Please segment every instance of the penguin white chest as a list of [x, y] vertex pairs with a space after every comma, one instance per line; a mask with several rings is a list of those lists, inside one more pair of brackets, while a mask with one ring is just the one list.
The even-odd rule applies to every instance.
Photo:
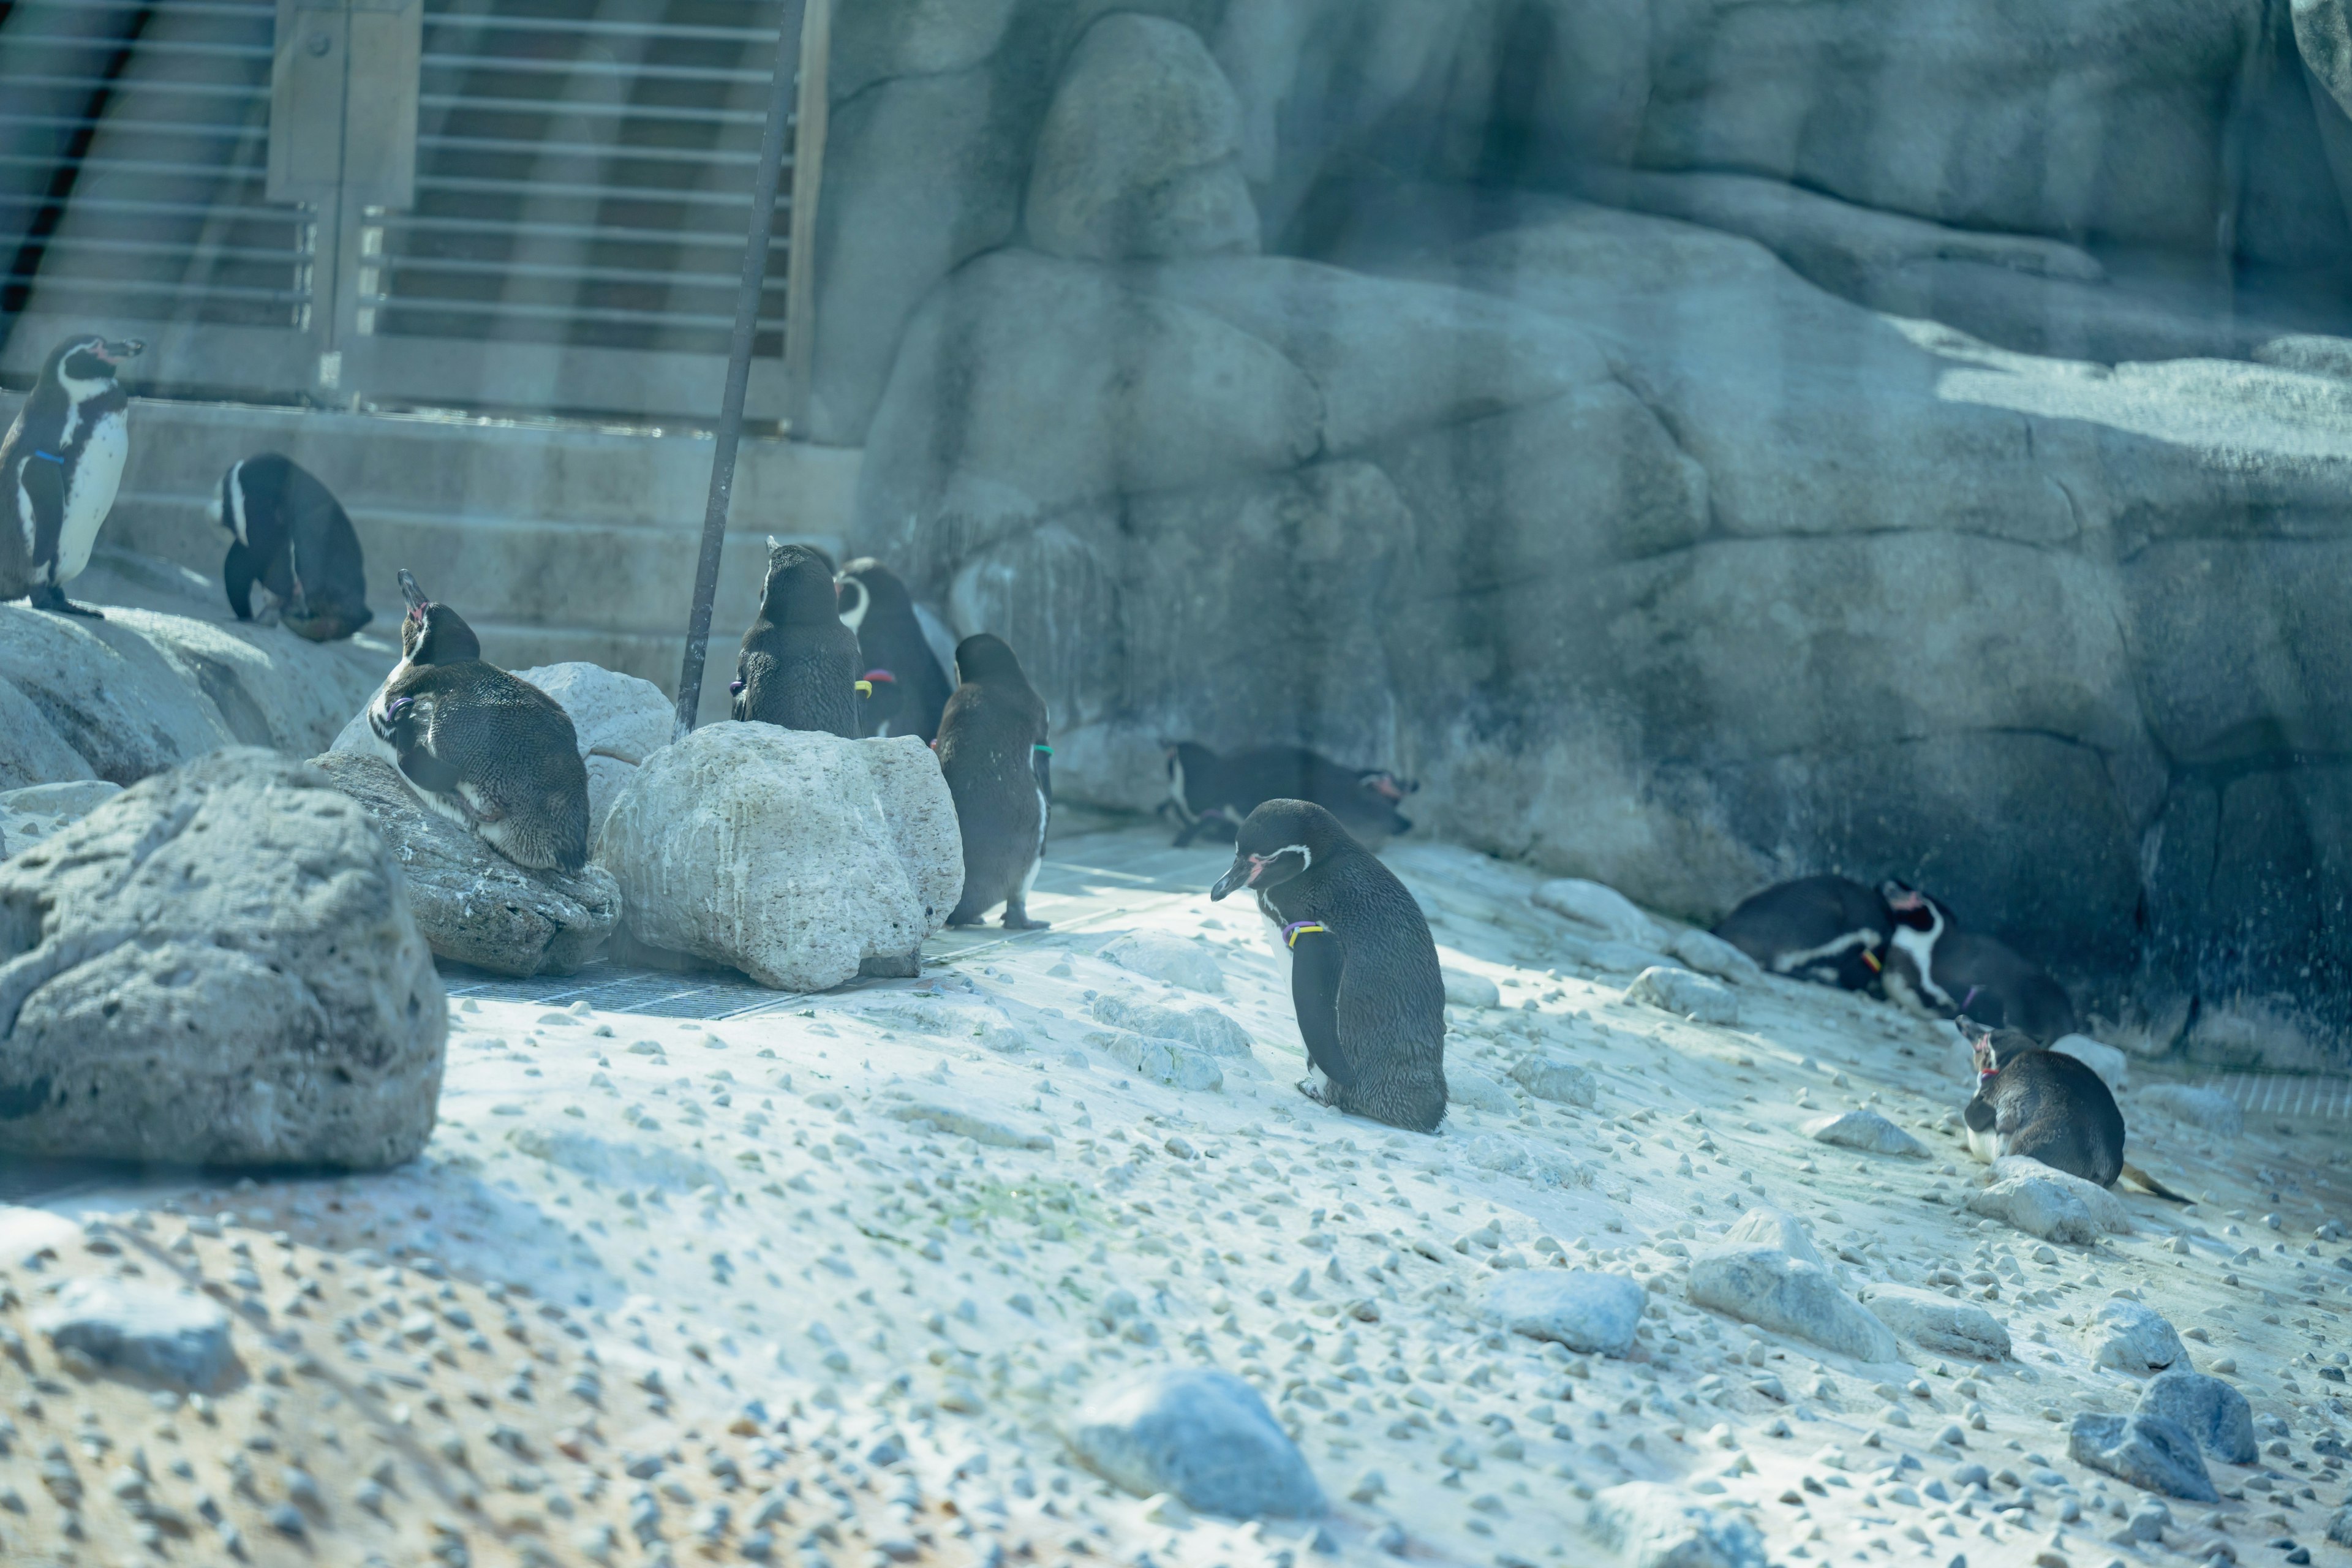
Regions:
[[1997, 1129], [1989, 1128], [1984, 1130], [1969, 1129], [1967, 1132], [1967, 1143], [1972, 1157], [1983, 1163], [1991, 1164], [2003, 1156], [2004, 1138]]
[[58, 558], [54, 581], [60, 584], [78, 575], [86, 568], [96, 537], [117, 496], [129, 449], [126, 416], [119, 410], [103, 414], [91, 428], [68, 479], [58, 546]]

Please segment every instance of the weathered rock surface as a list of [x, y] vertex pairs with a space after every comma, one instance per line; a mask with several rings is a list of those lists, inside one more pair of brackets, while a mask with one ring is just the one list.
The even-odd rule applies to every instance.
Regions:
[[1090, 1397], [1078, 1410], [1068, 1434], [1072, 1449], [1088, 1468], [1135, 1495], [1171, 1494], [1197, 1510], [1237, 1519], [1315, 1517], [1325, 1511], [1325, 1497], [1306, 1460], [1266, 1408], [1256, 1390], [1229, 1373], [1212, 1368], [1160, 1368]]
[[1587, 1068], [1549, 1056], [1529, 1055], [1512, 1064], [1510, 1077], [1538, 1099], [1591, 1109], [1597, 1103], [1599, 1085], [1597, 1077]]
[[1447, 1005], [1484, 1009], [1499, 1006], [1501, 1000], [1499, 988], [1494, 981], [1484, 976], [1456, 969], [1445, 968], [1442, 972]]
[[121, 786], [103, 780], [82, 779], [0, 791], [0, 859], [23, 851], [46, 839], [121, 792]]
[[2135, 1231], [2130, 1212], [2114, 1191], [2026, 1157], [2005, 1155], [1992, 1163], [1991, 1173], [1996, 1184], [2013, 1179], [2030, 1179], [2056, 1184], [2083, 1205], [2104, 1233], [2127, 1236]]
[[1223, 1069], [1210, 1054], [1180, 1040], [1141, 1035], [1127, 1029], [1115, 1029], [1089, 1035], [1087, 1042], [1106, 1052], [1115, 1062], [1154, 1082], [1179, 1089], [1213, 1091], [1223, 1087]]
[[1447, 1098], [1450, 1102], [1499, 1114], [1509, 1114], [1517, 1110], [1518, 1102], [1509, 1089], [1483, 1073], [1458, 1066], [1445, 1069]]
[[1026, 227], [1031, 243], [1051, 254], [1103, 260], [1256, 251], [1259, 223], [1238, 161], [1241, 109], [1232, 88], [1198, 34], [1180, 22], [1117, 11], [1090, 25], [1071, 54], [1038, 135], [1026, 200]]
[[1613, 889], [1586, 879], [1555, 879], [1538, 886], [1532, 896], [1534, 903], [1560, 915], [1589, 940], [1619, 942], [1654, 948], [1664, 946], [1666, 938], [1655, 921]]
[[2151, 1307], [2129, 1300], [2110, 1300], [2101, 1305], [2085, 1332], [2095, 1364], [2139, 1375], [2189, 1363], [2186, 1348], [2171, 1323]]
[[307, 764], [242, 748], [215, 753], [132, 787], [41, 845], [0, 865], [0, 1152], [194, 1163], [383, 1167], [414, 1156], [433, 1129], [446, 1028], [443, 990], [409, 908], [400, 867], [361, 808]]
[[1931, 1352], [1964, 1355], [1992, 1362], [2005, 1360], [2011, 1352], [2011, 1340], [2005, 1327], [1989, 1310], [1973, 1302], [1954, 1300], [1916, 1288], [1895, 1285], [1871, 1287], [1863, 1304], [1895, 1334]]
[[1725, 1025], [1736, 1024], [1739, 1017], [1738, 996], [1719, 982], [1677, 967], [1653, 966], [1643, 971], [1626, 989], [1625, 999], [1633, 1003], [1641, 1003], [1706, 1024]]
[[1225, 984], [1214, 956], [1203, 947], [1161, 933], [1146, 931], [1125, 934], [1105, 946], [1098, 955], [1135, 973], [1194, 991], [1212, 994], [1223, 994]]
[[71, 1279], [34, 1319], [34, 1327], [61, 1350], [77, 1351], [99, 1365], [132, 1373], [183, 1391], [205, 1394], [215, 1390], [234, 1363], [229, 1319], [213, 1301], [191, 1292], [118, 1279]]
[[1646, 1298], [1641, 1284], [1621, 1276], [1591, 1271], [1546, 1268], [1513, 1272], [1495, 1279], [1486, 1291], [1482, 1308], [1487, 1316], [1510, 1331], [1527, 1337], [1560, 1343], [1578, 1352], [1622, 1356], [1633, 1347]]
[[2147, 1384], [2137, 1406], [2137, 1412], [2170, 1420], [2194, 1437], [2205, 1452], [2228, 1464], [2249, 1465], [2256, 1463], [2259, 1457], [2250, 1405], [2244, 1395], [2222, 1380], [2190, 1370], [2184, 1360], [2175, 1363]]
[[1881, 1114], [1865, 1108], [1814, 1119], [1803, 1124], [1804, 1133], [1817, 1142], [1885, 1154], [1925, 1158], [1928, 1152], [1924, 1144]]
[[1097, 998], [1091, 1009], [1099, 1021], [1140, 1034], [1185, 1043], [1215, 1056], [1249, 1057], [1252, 1044], [1249, 1035], [1228, 1013], [1212, 1004], [1181, 1007], [1145, 1003], [1139, 1004], [1107, 995]]
[[1704, 930], [1687, 928], [1673, 932], [1665, 944], [1668, 952], [1693, 971], [1738, 984], [1762, 978], [1763, 971], [1756, 962], [1737, 947]]
[[1727, 1247], [1773, 1247], [1801, 1260], [1825, 1268], [1824, 1260], [1801, 1220], [1783, 1209], [1759, 1204], [1746, 1210], [1725, 1232], [1721, 1244]]
[[1756, 1527], [1736, 1514], [1705, 1508], [1672, 1487], [1648, 1482], [1630, 1482], [1601, 1490], [1589, 1505], [1585, 1528], [1632, 1568], [1763, 1568], [1768, 1560], [1765, 1539]]
[[2114, 1476], [2141, 1489], [2192, 1501], [2215, 1502], [2221, 1500], [2199, 1452], [2197, 1440], [2179, 1425], [2159, 1415], [2140, 1412], [2126, 1415], [2084, 1413], [2073, 1418], [2068, 1455], [2077, 1462]]
[[376, 756], [331, 751], [313, 762], [341, 791], [360, 804], [404, 870], [412, 914], [435, 954], [513, 976], [572, 973], [601, 952], [622, 912], [619, 888], [611, 872], [592, 862], [576, 874], [520, 868], [467, 829], [423, 805], [390, 763]]
[[1970, 1194], [1966, 1205], [1969, 1212], [2001, 1220], [2045, 1240], [2087, 1246], [2112, 1228], [2103, 1218], [2108, 1212], [2105, 1205], [2095, 1208], [2094, 1193], [2121, 1212], [2112, 1196], [2090, 1184], [2028, 1161], [2014, 1162], [2021, 1169]]
[[783, 990], [823, 991], [856, 976], [863, 959], [902, 957], [942, 926], [961, 889], [961, 851], [953, 803], [931, 752], [914, 738], [857, 741], [724, 721], [703, 727], [648, 759], [612, 809], [593, 856], [620, 883], [626, 931], [638, 942], [737, 968], [762, 984]]
[[1788, 1334], [1867, 1363], [1898, 1360], [1899, 1351], [1893, 1332], [1842, 1290], [1822, 1264], [1793, 1256], [1776, 1246], [1723, 1246], [1696, 1257], [1691, 1266], [1688, 1289], [1692, 1303], [1721, 1311], [1736, 1319]]

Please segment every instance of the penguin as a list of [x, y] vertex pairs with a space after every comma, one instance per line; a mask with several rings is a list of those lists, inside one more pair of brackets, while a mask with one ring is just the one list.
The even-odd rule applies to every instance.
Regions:
[[1937, 899], [1890, 879], [1879, 888], [1894, 923], [1882, 981], [1887, 996], [1923, 1017], [1949, 1017], [1964, 1012], [1995, 1026], [2020, 1030], [2046, 1046], [2080, 1027], [2072, 998], [2056, 981], [1997, 939], [1958, 930], [1948, 910]]
[[1247, 887], [1290, 955], [1293, 1001], [1311, 1069], [1298, 1090], [1311, 1100], [1409, 1131], [1434, 1133], [1445, 1115], [1448, 1093], [1444, 1069], [1444, 989], [1433, 940], [1417, 903], [1398, 879], [1350, 834], [1332, 812], [1309, 801], [1276, 798], [1255, 806], [1239, 826], [1234, 864], [1209, 890], [1213, 902]]
[[1963, 1015], [1954, 1022], [1969, 1047], [1978, 1078], [1977, 1090], [1961, 1113], [1971, 1156], [1988, 1164], [2008, 1156], [2028, 1158], [2106, 1188], [2124, 1177], [2160, 1199], [2185, 1205], [2190, 1202], [2125, 1160], [2126, 1123], [2110, 1090], [2094, 1069], [2074, 1058], [2053, 1051], [2020, 1030], [1997, 1028]]
[[1219, 840], [1231, 837], [1248, 814], [1265, 800], [1280, 798], [1307, 800], [1326, 808], [1360, 840], [1374, 847], [1413, 826], [1396, 808], [1403, 797], [1420, 787], [1386, 769], [1353, 769], [1304, 747], [1282, 745], [1262, 747], [1225, 756], [1190, 741], [1164, 741], [1169, 794], [1160, 811], [1175, 816], [1180, 825], [1175, 847], [1186, 847], [1204, 830]]
[[565, 710], [541, 689], [482, 660], [478, 637], [452, 606], [427, 599], [404, 568], [397, 575], [408, 609], [401, 629], [403, 655], [366, 711], [378, 751], [398, 770], [423, 804], [464, 826], [520, 867], [575, 872], [586, 862], [589, 817], [587, 778], [573, 724]]
[[857, 637], [862, 675], [873, 692], [864, 707], [862, 730], [866, 735], [914, 735], [929, 743], [937, 737], [940, 717], [954, 684], [934, 653], [904, 581], [877, 560], [868, 557], [848, 562], [837, 577], [840, 619]]
[[1895, 922], [1883, 895], [1844, 877], [1823, 874], [1776, 884], [1748, 897], [1713, 929], [1713, 934], [1735, 946], [1772, 973], [1854, 991], [1870, 991], [1877, 984]]
[[1046, 707], [1032, 688], [1009, 646], [991, 634], [968, 637], [955, 650], [960, 684], [944, 709], [934, 747], [956, 806], [964, 855], [965, 877], [961, 898], [946, 922], [951, 926], [977, 925], [989, 909], [1003, 903], [1003, 926], [1009, 930], [1045, 930], [1049, 922], [1030, 920], [1024, 908], [1041, 861], [1051, 809], [1050, 747]]
[[263, 453], [236, 462], [226, 472], [209, 515], [231, 538], [222, 574], [230, 605], [240, 621], [275, 616], [285, 627], [315, 643], [337, 640], [354, 635], [373, 619], [365, 601], [364, 566], [360, 542], [349, 517], [328, 488], [307, 470], [278, 453]]
[[859, 734], [857, 635], [839, 620], [832, 561], [822, 552], [803, 544], [780, 543], [772, 535], [761, 608], [742, 638], [735, 679], [730, 685], [733, 718], [855, 739]]
[[116, 378], [120, 366], [143, 351], [143, 342], [88, 335], [70, 339], [50, 353], [29, 396], [0, 444], [0, 500], [14, 516], [15, 528], [0, 526], [0, 600], [27, 596], [33, 608], [101, 620], [101, 612], [68, 602], [61, 585], [83, 572], [100, 529], [114, 503], [128, 453], [128, 396]]

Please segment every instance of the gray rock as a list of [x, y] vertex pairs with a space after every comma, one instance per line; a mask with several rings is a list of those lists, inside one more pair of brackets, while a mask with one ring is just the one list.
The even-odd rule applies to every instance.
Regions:
[[[1213, 1004], [1181, 1007], [1146, 1003], [1138, 1004], [1108, 994], [1097, 997], [1092, 1007], [1095, 1017], [1104, 1023], [1144, 1035], [1181, 1042], [1214, 1056], [1246, 1058], [1253, 1054], [1250, 1035], [1229, 1015]], [[1202, 978], [1196, 971], [1193, 979]]]
[[1090, 1397], [1078, 1411], [1067, 1436], [1073, 1451], [1089, 1468], [1135, 1495], [1171, 1494], [1196, 1510], [1237, 1519], [1316, 1517], [1326, 1510], [1323, 1493], [1304, 1457], [1273, 1417], [1255, 1390], [1234, 1375], [1216, 1369], [1162, 1367]]
[[1698, 1256], [1691, 1265], [1687, 1292], [1691, 1302], [1868, 1363], [1888, 1363], [1900, 1358], [1895, 1338], [1886, 1326], [1845, 1294], [1822, 1265], [1792, 1257], [1777, 1247], [1724, 1247]]
[[2142, 1303], [2126, 1300], [2111, 1300], [2102, 1303], [2086, 1331], [2095, 1364], [2137, 1374], [2161, 1371], [2173, 1366], [2189, 1364], [2186, 1348], [2173, 1326], [2159, 1313]]
[[1727, 1247], [1759, 1246], [1776, 1248], [1795, 1258], [1823, 1268], [1827, 1266], [1801, 1221], [1790, 1213], [1768, 1205], [1757, 1205], [1748, 1209], [1728, 1226], [1719, 1244]]
[[2134, 1226], [2129, 1211], [2112, 1190], [2031, 1159], [2015, 1156], [2004, 1156], [1993, 1162], [1991, 1173], [1997, 1184], [2018, 1178], [2056, 1185], [2082, 1205], [2103, 1233], [2117, 1235], [2132, 1235]]
[[1132, 973], [1190, 990], [1217, 994], [1224, 990], [1223, 977], [1214, 954], [1206, 947], [1159, 932], [1137, 931], [1121, 935], [1100, 950], [1099, 957]]
[[599, 955], [621, 915], [621, 897], [614, 875], [592, 862], [575, 874], [520, 868], [457, 824], [425, 807], [389, 763], [374, 756], [332, 751], [312, 760], [341, 791], [359, 803], [404, 869], [412, 913], [436, 955], [512, 976], [572, 973]]
[[66, 1281], [50, 1305], [35, 1313], [33, 1325], [60, 1351], [79, 1351], [101, 1366], [127, 1372], [183, 1391], [209, 1393], [216, 1388], [234, 1363], [229, 1320], [222, 1309], [197, 1294], [120, 1280], [80, 1278]]
[[312, 767], [256, 751], [234, 748], [142, 783], [0, 868], [0, 1153], [255, 1166], [319, 1164], [376, 1169], [414, 1156], [434, 1126], [446, 1029], [445, 994], [410, 910], [399, 865], [359, 807]]
[[1706, 1024], [1727, 1026], [1738, 1023], [1739, 1012], [1737, 995], [1719, 982], [1676, 967], [1654, 966], [1642, 972], [1624, 993], [1628, 1003], [1641, 1003]]
[[2331, 1517], [2326, 1528], [2326, 1538], [2331, 1543], [2352, 1548], [2352, 1506], [2338, 1508]]
[[1036, 141], [1025, 213], [1030, 243], [1051, 254], [1099, 260], [1255, 252], [1259, 223], [1238, 161], [1241, 109], [1231, 86], [1198, 35], [1180, 23], [1131, 13], [1113, 13], [1092, 23], [1072, 52]]
[[1665, 935], [1657, 923], [1617, 890], [1603, 884], [1587, 879], [1571, 878], [1552, 879], [1538, 885], [1530, 897], [1537, 905], [1564, 917], [1587, 940], [1616, 942], [1655, 948], [1664, 945]]
[[1925, 1351], [1996, 1362], [2007, 1359], [2012, 1350], [2011, 1337], [2003, 1325], [1990, 1312], [1974, 1302], [1957, 1300], [1926, 1290], [1899, 1285], [1873, 1286], [1863, 1302], [1871, 1313], [1900, 1337], [1909, 1340]]
[[2344, 0], [2293, 0], [2292, 12], [2294, 31], [2301, 56], [2316, 80], [2322, 84], [2346, 115], [2352, 115], [2352, 7]]
[[1214, 1058], [1206, 1053], [1180, 1040], [1148, 1037], [1122, 1028], [1088, 1034], [1086, 1043], [1104, 1051], [1117, 1063], [1150, 1080], [1173, 1088], [1202, 1091], [1222, 1089], [1224, 1075]]
[[1499, 1114], [1510, 1114], [1517, 1110], [1518, 1101], [1508, 1089], [1493, 1079], [1475, 1070], [1454, 1066], [1445, 1070], [1447, 1098], [1449, 1101]]
[[1670, 954], [1694, 972], [1738, 984], [1761, 979], [1764, 971], [1749, 956], [1732, 944], [1697, 928], [1685, 928], [1673, 932], [1666, 944]]
[[2050, 1044], [2050, 1049], [2074, 1058], [2091, 1067], [2112, 1093], [2121, 1094], [2128, 1089], [2130, 1081], [2128, 1059], [2121, 1050], [2080, 1034], [2069, 1034]]
[[1538, 1099], [1590, 1109], [1596, 1105], [1599, 1087], [1596, 1076], [1586, 1068], [1546, 1055], [1528, 1055], [1513, 1064], [1509, 1076]]
[[1883, 1154], [1925, 1157], [1929, 1151], [1918, 1140], [1876, 1111], [1864, 1108], [1810, 1120], [1802, 1129], [1814, 1141]]
[[1534, 1339], [1555, 1342], [1579, 1352], [1624, 1356], [1633, 1346], [1646, 1299], [1641, 1284], [1621, 1276], [1583, 1270], [1541, 1268], [1510, 1272], [1494, 1279], [1484, 1295], [1485, 1314], [1512, 1331]]
[[1766, 1542], [1759, 1530], [1738, 1515], [1696, 1505], [1682, 1491], [1665, 1485], [1637, 1480], [1600, 1490], [1587, 1508], [1586, 1529], [1631, 1568], [1764, 1568], [1768, 1561]]
[[2072, 1426], [2068, 1453], [2074, 1460], [2145, 1489], [2191, 1501], [2214, 1502], [2221, 1500], [2198, 1450], [2197, 1440], [2179, 1425], [2161, 1416], [2137, 1411], [2130, 1415], [2077, 1414]]
[[2147, 1108], [2183, 1122], [2229, 1138], [2243, 1133], [2245, 1123], [2243, 1110], [2232, 1097], [2218, 1089], [2172, 1083], [2158, 1083], [2143, 1086], [2134, 1096], [2136, 1106]]
[[1969, 1212], [2000, 1220], [2046, 1240], [2088, 1246], [2105, 1231], [2080, 1196], [2057, 1181], [2042, 1176], [2023, 1175], [2003, 1180], [1970, 1194], [1966, 1205]]
[[2147, 1383], [2137, 1406], [2137, 1412], [2170, 1420], [2195, 1437], [2205, 1452], [2229, 1464], [2253, 1465], [2259, 1458], [2250, 1405], [2245, 1396], [2221, 1380], [2192, 1371], [2184, 1361], [2175, 1363]]
[[0, 678], [0, 787], [14, 789], [36, 786], [47, 783], [93, 778], [89, 765], [53, 727], [39, 707], [5, 679]]
[[967, 1137], [982, 1145], [1035, 1151], [1051, 1151], [1054, 1140], [1042, 1134], [1025, 1133], [1007, 1125], [964, 1110], [927, 1102], [886, 1105], [882, 1113], [898, 1121], [928, 1122], [947, 1137]]
[[121, 792], [121, 786], [103, 780], [83, 779], [0, 791], [0, 859], [19, 853], [42, 841]]
[[1500, 989], [1496, 982], [1485, 976], [1449, 967], [1442, 971], [1447, 1005], [1481, 1009], [1490, 1009], [1501, 1005]]
[[730, 966], [771, 988], [805, 992], [827, 989], [857, 976], [863, 959], [905, 955], [942, 927], [961, 889], [963, 860], [953, 803], [932, 754], [913, 737], [855, 741], [759, 723], [723, 721], [706, 725], [649, 757], [613, 807], [596, 844], [595, 858], [620, 884], [626, 933], [646, 946]]

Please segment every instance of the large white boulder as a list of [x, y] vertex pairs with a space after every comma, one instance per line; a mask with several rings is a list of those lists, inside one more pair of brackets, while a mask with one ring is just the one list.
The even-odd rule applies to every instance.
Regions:
[[609, 812], [593, 858], [619, 880], [626, 931], [640, 943], [735, 967], [764, 985], [793, 991], [822, 991], [854, 978], [866, 959], [905, 959], [942, 925], [961, 892], [962, 858], [955, 809], [933, 752], [913, 737], [856, 741], [763, 724], [726, 721], [705, 726], [648, 758]]
[[3, 1155], [124, 1159], [183, 1164], [389, 1166], [416, 1154], [434, 1127], [446, 1030], [446, 995], [409, 907], [400, 868], [359, 806], [307, 763], [235, 747], [142, 783], [0, 867], [0, 1152]]
[[583, 661], [572, 661], [514, 671], [518, 678], [540, 689], [562, 706], [572, 722], [589, 781], [591, 838], [599, 831], [614, 801], [646, 760], [671, 741], [676, 713], [674, 702], [652, 681]]

